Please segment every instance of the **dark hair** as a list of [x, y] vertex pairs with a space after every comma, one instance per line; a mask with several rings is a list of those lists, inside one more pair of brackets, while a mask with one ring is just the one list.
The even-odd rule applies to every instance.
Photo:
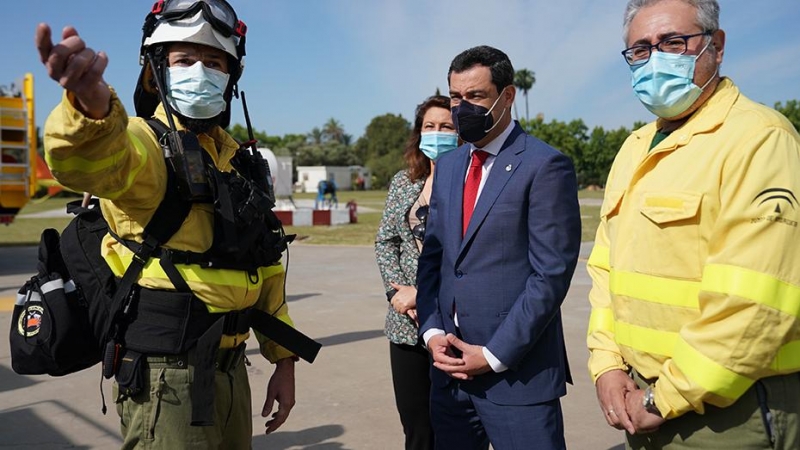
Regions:
[[429, 97], [416, 107], [414, 125], [404, 151], [404, 155], [408, 168], [409, 177], [412, 182], [425, 178], [430, 174], [430, 161], [419, 148], [424, 115], [430, 108], [437, 107], [450, 111], [450, 100], [448, 97], [439, 95]]
[[455, 57], [450, 66], [448, 73], [448, 84], [452, 73], [461, 73], [477, 65], [488, 67], [491, 72], [492, 82], [495, 86], [499, 94], [503, 88], [513, 84], [514, 70], [510, 60], [505, 53], [495, 48], [488, 46], [477, 46], [464, 51]]

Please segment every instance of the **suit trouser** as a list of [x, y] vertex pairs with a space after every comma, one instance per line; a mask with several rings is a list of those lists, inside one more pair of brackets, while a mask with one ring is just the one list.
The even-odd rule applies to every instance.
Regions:
[[474, 395], [465, 391], [459, 382], [452, 380], [445, 387], [432, 384], [431, 397], [431, 418], [434, 428], [436, 450], [487, 450], [491, 442], [493, 450], [562, 450], [566, 448], [564, 437], [564, 425], [559, 398], [543, 403], [523, 405], [502, 405], [494, 403], [486, 398], [485, 394]]
[[[632, 436], [626, 433], [628, 449], [667, 450], [702, 449], [748, 450], [767, 449], [795, 450], [800, 448], [800, 372], [782, 376], [777, 376], [761, 379], [742, 395], [734, 404], [726, 408], [720, 408], [706, 404], [704, 415], [691, 412], [674, 419], [669, 420], [654, 433]], [[634, 379], [641, 389], [646, 387], [648, 383], [634, 374]]]
[[[215, 370], [214, 426], [190, 426], [192, 414], [191, 387], [194, 370], [185, 356], [148, 356], [144, 370], [144, 389], [138, 394], [118, 402], [116, 406], [119, 417], [124, 449], [144, 448], [165, 449], [250, 449], [252, 438], [251, 394], [246, 367], [241, 361], [228, 371]], [[114, 393], [115, 399], [118, 391], [115, 382]]]
[[405, 450], [433, 450], [434, 440], [433, 431], [430, 419], [430, 359], [429, 354], [420, 344], [415, 346], [390, 343], [390, 360], [396, 405], [401, 421], [405, 437]]

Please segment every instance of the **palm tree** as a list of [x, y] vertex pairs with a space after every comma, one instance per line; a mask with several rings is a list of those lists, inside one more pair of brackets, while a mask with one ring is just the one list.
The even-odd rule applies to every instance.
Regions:
[[326, 141], [331, 142], [343, 143], [345, 132], [340, 122], [334, 118], [330, 118], [325, 124], [322, 129], [323, 137]]
[[319, 145], [322, 143], [323, 139], [323, 132], [318, 127], [314, 127], [310, 133], [307, 136], [309, 142], [314, 145]]
[[515, 72], [513, 82], [514, 85], [518, 90], [522, 92], [525, 97], [526, 107], [526, 120], [529, 120], [528, 96], [528, 92], [536, 82], [535, 73], [528, 69], [521, 69]]

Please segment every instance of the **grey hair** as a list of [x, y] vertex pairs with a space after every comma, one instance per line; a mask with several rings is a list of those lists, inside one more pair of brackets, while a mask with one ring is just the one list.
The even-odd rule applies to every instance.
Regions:
[[[697, 12], [696, 23], [704, 32], [716, 32], [719, 28], [719, 18], [720, 8], [717, 0], [680, 0], [696, 8]], [[625, 10], [623, 26], [623, 40], [627, 42], [630, 23], [641, 9], [658, 3], [664, 0], [629, 0]]]

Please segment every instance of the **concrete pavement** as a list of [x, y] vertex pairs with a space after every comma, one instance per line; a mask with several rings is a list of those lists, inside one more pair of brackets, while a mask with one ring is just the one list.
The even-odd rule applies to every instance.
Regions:
[[[257, 355], [255, 341], [249, 343], [248, 355], [253, 364], [249, 369], [253, 392], [254, 424], [253, 448], [334, 450], [357, 449], [403, 449], [403, 437], [392, 393], [388, 356], [388, 342], [382, 334], [386, 304], [372, 248], [292, 244], [289, 256], [287, 290], [290, 312], [298, 328], [324, 344], [319, 356], [313, 365], [302, 362], [297, 365], [297, 403], [287, 423], [273, 435], [263, 436], [264, 419], [259, 416], [271, 367]], [[18, 449], [35, 447], [40, 450], [68, 448], [118, 448], [120, 443], [118, 421], [111, 396], [111, 382], [102, 383], [109, 411], [105, 416], [100, 413], [100, 371], [98, 366], [61, 378], [16, 375], [11, 369], [8, 344], [0, 346], [0, 438], [3, 448]], [[598, 406], [586, 367], [585, 334], [590, 310], [587, 298], [590, 282], [584, 266], [591, 244], [584, 244], [577, 271], [562, 310], [569, 356], [575, 382], [562, 400], [568, 448], [582, 450], [622, 449], [622, 434], [606, 425]], [[0, 322], [4, 333], [8, 332], [10, 313], [3, 306], [34, 269], [36, 248], [0, 247]]]

